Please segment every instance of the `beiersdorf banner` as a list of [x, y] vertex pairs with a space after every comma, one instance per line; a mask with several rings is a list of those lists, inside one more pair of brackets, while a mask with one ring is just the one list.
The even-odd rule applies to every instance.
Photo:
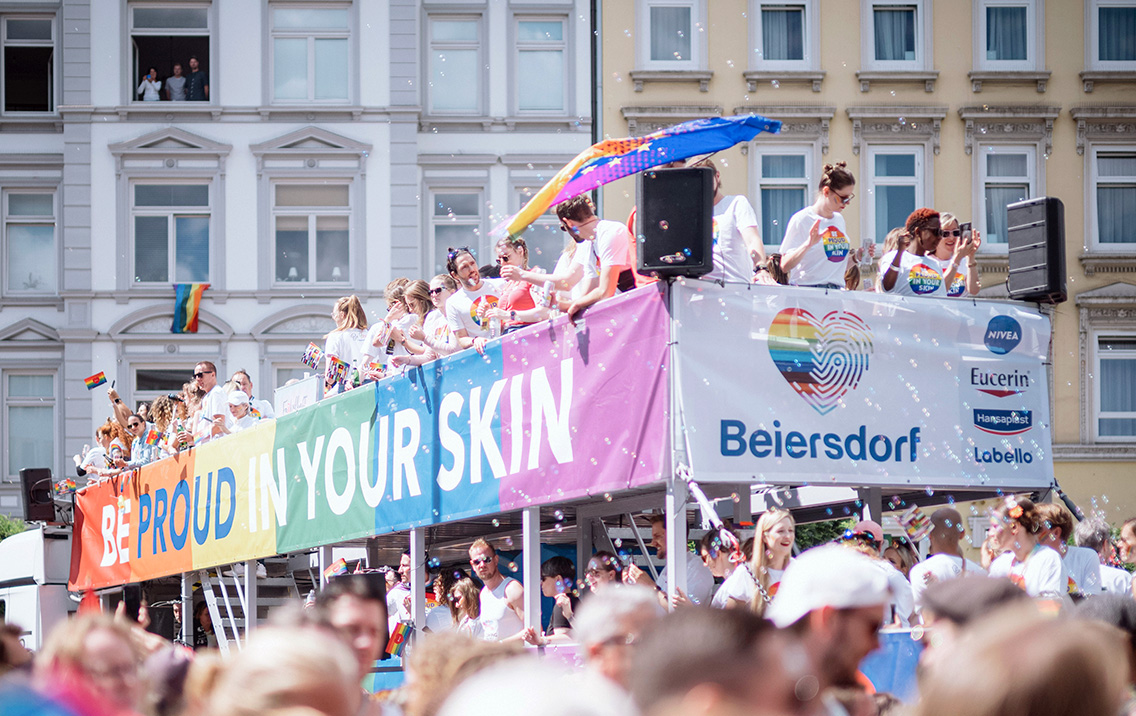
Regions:
[[90, 487], [78, 494], [70, 587], [76, 589], [110, 586], [458, 519], [628, 489], [660, 479], [670, 464], [666, 451], [668, 319], [660, 287], [647, 287], [613, 299], [590, 311], [579, 327], [562, 318], [491, 341], [484, 357], [471, 350], [343, 394]]
[[672, 304], [679, 325], [677, 373], [681, 418], [690, 450], [689, 458], [695, 479], [710, 481], [863, 486], [1013, 489], [1049, 486], [1052, 475], [1049, 406], [1045, 365], [1050, 338], [1050, 321], [1035, 311], [1000, 302], [893, 297], [870, 293], [782, 287], [725, 286], [696, 281], [675, 284]]

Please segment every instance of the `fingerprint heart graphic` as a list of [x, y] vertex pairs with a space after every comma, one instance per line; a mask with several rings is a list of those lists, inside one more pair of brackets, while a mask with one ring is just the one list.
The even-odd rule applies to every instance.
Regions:
[[871, 330], [857, 315], [843, 311], [831, 311], [819, 320], [805, 309], [791, 308], [779, 312], [770, 326], [768, 344], [770, 354], [775, 364], [785, 379], [802, 398], [822, 416], [834, 409], [848, 392], [855, 389], [869, 366], [869, 356], [873, 350]]

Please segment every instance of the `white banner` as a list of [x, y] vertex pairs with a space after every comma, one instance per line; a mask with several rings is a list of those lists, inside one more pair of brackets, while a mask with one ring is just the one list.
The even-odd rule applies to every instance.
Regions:
[[721, 285], [699, 280], [674, 283], [673, 310], [677, 321], [679, 418], [685, 427], [693, 476], [704, 481], [929, 488], [1019, 489], [1049, 486], [1053, 474], [1046, 360], [1050, 337], [1050, 320], [1025, 306], [1000, 302], [882, 296], [871, 293], [781, 287]]

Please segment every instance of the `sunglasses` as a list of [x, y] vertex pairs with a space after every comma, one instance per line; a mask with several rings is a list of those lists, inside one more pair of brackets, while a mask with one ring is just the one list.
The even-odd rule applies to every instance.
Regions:
[[946, 238], [952, 236], [957, 237], [961, 236], [961, 229], [956, 229], [954, 230], [940, 230], [941, 237]]
[[470, 564], [474, 566], [479, 566], [491, 562], [493, 558], [470, 558]]
[[441, 294], [445, 289], [443, 286], [438, 288], [433, 288], [429, 289], [429, 295], [433, 296]]
[[838, 193], [834, 191], [835, 196], [841, 201], [842, 205], [846, 206], [854, 199], [855, 195], [853, 192], [845, 196]]
[[195, 379], [200, 378], [206, 375], [212, 374], [215, 372], [211, 371], [208, 371], [204, 372], [196, 372], [192, 374]]
[[141, 427], [142, 423], [140, 422], [129, 422], [127, 427], [134, 428]]
[[453, 259], [460, 254], [464, 253], [468, 253], [472, 255], [472, 250], [468, 247], [452, 247], [447, 250], [447, 258], [452, 260]]

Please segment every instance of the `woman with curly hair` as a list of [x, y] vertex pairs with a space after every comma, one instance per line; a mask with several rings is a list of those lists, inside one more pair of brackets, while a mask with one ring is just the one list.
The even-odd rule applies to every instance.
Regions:
[[1060, 598], [1067, 594], [1069, 580], [1067, 571], [1059, 553], [1038, 543], [1045, 526], [1043, 517], [1033, 502], [1026, 498], [1009, 496], [993, 511], [987, 533], [996, 550], [1005, 552], [991, 564], [989, 572], [990, 577], [1006, 577], [1032, 597]]

